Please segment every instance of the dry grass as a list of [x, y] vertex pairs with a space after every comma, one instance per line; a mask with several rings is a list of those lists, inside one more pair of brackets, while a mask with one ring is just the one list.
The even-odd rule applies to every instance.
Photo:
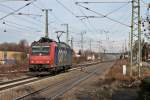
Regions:
[[[122, 72], [123, 68], [122, 67], [123, 65], [127, 65], [127, 60], [117, 60], [116, 62], [110, 70], [106, 75], [106, 78], [110, 79], [108, 78], [113, 79], [120, 80], [121, 81], [126, 80], [130, 80], [131, 78], [130, 79], [129, 75], [124, 76]], [[128, 72], [127, 73], [128, 75]]]
[[0, 77], [1, 81], [3, 81], [15, 79], [21, 77], [26, 76], [25, 73], [27, 72], [27, 68], [28, 69], [26, 65], [16, 65], [18, 66], [14, 65], [0, 65]]

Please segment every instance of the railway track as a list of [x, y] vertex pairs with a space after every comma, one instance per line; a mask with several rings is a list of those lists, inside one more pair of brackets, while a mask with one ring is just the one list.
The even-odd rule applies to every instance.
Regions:
[[[26, 92], [22, 94], [15, 94], [16, 93], [15, 90], [18, 90], [20, 88], [25, 88], [25, 92], [27, 88], [28, 90], [30, 86], [31, 85], [38, 84], [44, 82], [48, 79], [49, 81], [50, 77], [51, 77], [53, 81], [54, 80], [56, 80], [52, 78], [54, 77], [48, 76], [44, 77], [33, 77], [29, 79], [21, 79], [20, 81], [16, 81], [11, 83], [12, 82], [8, 82], [8, 84], [0, 83], [5, 85], [2, 86], [1, 84], [0, 91], [1, 91], [0, 94], [0, 99], [4, 100], [5, 97], [5, 100], [14, 100], [16, 97], [16, 100], [21, 100], [22, 96], [24, 96], [23, 99], [24, 100], [31, 100], [29, 99], [31, 98], [27, 99], [24, 99], [25, 96], [25, 98], [27, 97], [32, 97], [32, 95], [36, 95], [42, 92], [43, 93], [45, 93], [45, 90], [52, 90], [57, 91], [56, 90], [58, 91], [53, 93], [55, 94], [53, 94], [48, 98], [56, 98], [60, 95], [64, 93], [76, 85], [83, 81], [92, 76], [93, 75], [89, 75], [87, 78], [84, 76], [80, 77], [80, 75], [84, 73], [86, 74], [86, 72], [84, 72], [84, 70], [86, 68], [83, 68], [83, 70], [79, 71], [78, 69], [81, 69], [83, 67], [87, 67], [87, 68], [90, 69], [88, 68], [93, 69], [93, 67], [89, 67], [86, 66], [96, 65], [100, 63], [103, 64], [105, 63], [101, 62], [97, 61], [99, 62], [90, 62], [82, 64], [79, 64], [75, 66], [73, 66], [72, 70], [77, 70], [75, 71], [71, 71], [68, 73], [72, 72], [71, 73], [77, 72], [81, 72], [82, 73], [75, 74], [71, 74], [70, 79], [66, 78], [67, 77], [60, 79], [62, 80], [57, 80], [51, 83], [49, 83], [46, 85], [40, 88], [40, 87], [35, 90], [29, 91], [31, 92]], [[94, 71], [96, 70], [90, 70], [88, 74], [90, 74], [92, 71], [94, 75]], [[9, 94], [13, 93], [14, 95], [11, 97], [11, 95]], [[66, 87], [65, 88], [61, 89], [62, 87]], [[14, 93], [10, 91], [12, 91], [13, 89]], [[75, 78], [75, 77], [79, 77], [80, 78]], [[55, 90], [54, 89], [57, 87], [57, 89]], [[31, 99], [32, 100], [37, 100], [35, 99]], [[106, 61], [105, 62], [107, 65]], [[74, 77], [71, 76], [73, 75]], [[78, 79], [81, 78], [83, 79]], [[54, 92], [49, 92], [52, 93]], [[6, 96], [9, 95], [10, 95], [10, 96]], [[46, 96], [47, 97], [50, 95]], [[12, 98], [13, 96], [13, 99], [10, 98]], [[107, 62], [109, 62], [108, 60]], [[43, 82], [42, 80], [43, 78]], [[8, 91], [8, 95], [7, 93]], [[49, 94], [48, 92], [47, 94]]]
[[[5, 82], [1, 82], [0, 85], [0, 91], [11, 88], [16, 87], [20, 85], [23, 85], [28, 83], [33, 82], [46, 78], [51, 77], [52, 76], [48, 76], [44, 77], [28, 77], [14, 80]], [[92, 65], [100, 63], [99, 60], [98, 62], [94, 62], [90, 63], [92, 62], [88, 63], [82, 64], [73, 65], [72, 67], [73, 68], [69, 70], [72, 70], [79, 69], [79, 68]]]
[[29, 78], [24, 78], [16, 80], [6, 82], [2, 83], [0, 83], [0, 91], [10, 88], [18, 86], [24, 84], [35, 81], [39, 80], [39, 78], [35, 77], [27, 77]]
[[[31, 93], [24, 95], [20, 97], [16, 98], [16, 100], [36, 100], [38, 98], [39, 100], [39, 98], [43, 99], [43, 98], [47, 100], [53, 100], [58, 97], [62, 95], [63, 94], [77, 85], [83, 81], [91, 77], [97, 73], [98, 72], [103, 70], [100, 68], [97, 69], [97, 68], [90, 70], [89, 73], [84, 74], [77, 77], [75, 77], [65, 80], [52, 84], [49, 85], [45, 87]], [[105, 66], [108, 64], [106, 63], [105, 63], [106, 65]], [[44, 95], [47, 94], [46, 96]], [[45, 98], [43, 97], [47, 97]]]
[[33, 77], [23, 77], [25, 78], [21, 78], [8, 81], [4, 82], [0, 82], [0, 87], [2, 85], [9, 84], [15, 82], [20, 81], [31, 78]]

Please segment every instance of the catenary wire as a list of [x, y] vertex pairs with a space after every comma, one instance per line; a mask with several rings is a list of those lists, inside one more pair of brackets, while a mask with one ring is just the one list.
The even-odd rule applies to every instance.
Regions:
[[86, 23], [85, 23], [81, 20], [77, 18], [76, 14], [73, 12], [62, 3], [58, 0], [55, 1], [60, 5], [71, 14], [81, 22], [85, 27], [86, 28], [90, 31], [92, 31], [87, 27]]
[[124, 26], [129, 27], [131, 28], [132, 27], [128, 25], [119, 21], [106, 16], [105, 15], [95, 11], [89, 8], [78, 4], [78, 6], [85, 8], [85, 9], [94, 13], [101, 16], [106, 18], [112, 21], [120, 24]]
[[10, 13], [0, 18], [0, 20], [2, 20], [7, 17], [15, 13], [16, 12], [17, 12], [26, 7], [33, 3], [35, 1], [31, 1], [33, 2], [30, 2], [21, 7]]

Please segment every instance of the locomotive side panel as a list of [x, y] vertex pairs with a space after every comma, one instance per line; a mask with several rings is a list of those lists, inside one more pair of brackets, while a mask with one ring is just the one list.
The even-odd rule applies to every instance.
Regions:
[[72, 52], [70, 48], [66, 47], [66, 45], [62, 44], [64, 45], [58, 45], [60, 46], [56, 47], [55, 56], [55, 64], [58, 66], [68, 66], [72, 64]]
[[64, 65], [63, 60], [64, 62], [63, 58], [64, 59], [63, 49], [62, 48], [58, 48], [57, 57], [58, 58], [56, 58], [58, 62], [57, 66], [63, 66]]
[[51, 67], [55, 67], [57, 66], [53, 66], [51, 65], [55, 65], [55, 58], [56, 48], [55, 43], [51, 43], [50, 52], [50, 64], [49, 62], [50, 69]]
[[68, 65], [72, 65], [72, 50], [70, 49], [68, 49], [67, 52], [68, 64]]
[[55, 52], [56, 52], [55, 57], [55, 62], [57, 66], [65, 66], [67, 61], [66, 56], [66, 50], [65, 49], [60, 47], [61, 48], [57, 48]]

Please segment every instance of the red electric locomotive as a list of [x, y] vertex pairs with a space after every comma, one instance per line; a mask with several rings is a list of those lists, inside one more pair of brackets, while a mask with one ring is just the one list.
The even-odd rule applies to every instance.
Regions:
[[61, 70], [65, 70], [69, 68], [72, 64], [72, 50], [69, 45], [66, 44], [62, 42], [57, 42], [51, 39], [44, 37], [42, 37], [39, 41], [35, 41], [31, 44], [29, 56], [29, 71], [33, 73], [35, 72], [41, 74], [56, 72]]

